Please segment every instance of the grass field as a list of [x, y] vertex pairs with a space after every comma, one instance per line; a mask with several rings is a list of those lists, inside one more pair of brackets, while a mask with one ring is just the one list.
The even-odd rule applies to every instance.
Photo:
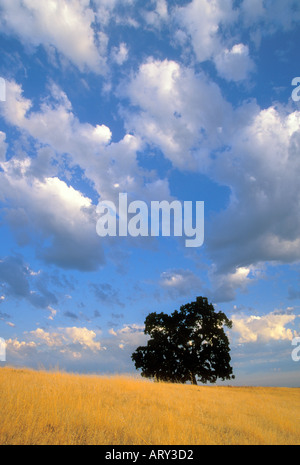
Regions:
[[49, 372], [7, 368], [0, 368], [0, 444], [67, 445], [72, 444], [131, 445], [143, 445], [254, 444], [300, 444], [300, 389], [286, 388], [196, 386], [159, 383], [118, 376], [107, 377], [74, 375], [57, 372]]

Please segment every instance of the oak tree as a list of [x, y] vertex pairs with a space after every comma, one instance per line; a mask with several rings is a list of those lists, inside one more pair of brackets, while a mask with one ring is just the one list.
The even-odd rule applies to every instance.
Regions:
[[187, 304], [180, 307], [180, 311], [175, 310], [171, 315], [163, 313], [150, 313], [145, 319], [145, 334], [150, 336], [146, 346], [139, 346], [131, 357], [135, 364], [136, 369], [141, 369], [141, 376], [162, 381], [168, 381], [182, 383], [189, 381], [193, 384], [197, 384], [197, 380], [203, 383], [214, 383], [219, 378], [223, 380], [234, 379], [233, 371], [230, 365], [231, 360], [228, 336], [224, 330], [224, 326], [231, 328], [233, 324], [222, 311], [216, 312], [212, 304], [205, 297], [197, 297], [196, 301]]

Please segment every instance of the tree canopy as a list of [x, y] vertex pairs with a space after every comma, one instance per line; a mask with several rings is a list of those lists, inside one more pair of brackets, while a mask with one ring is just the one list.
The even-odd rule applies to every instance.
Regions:
[[214, 383], [219, 378], [223, 380], [234, 378], [230, 364], [231, 359], [230, 355], [229, 340], [224, 330], [224, 326], [231, 328], [233, 324], [222, 311], [216, 312], [212, 304], [209, 304], [207, 298], [197, 297], [196, 301], [187, 304], [180, 307], [180, 311], [175, 310], [171, 315], [163, 313], [151, 313], [146, 317], [144, 333], [150, 336], [146, 346], [139, 346], [131, 357], [135, 364], [136, 369], [141, 369], [141, 376], [149, 378], [153, 378], [157, 380], [184, 383], [189, 381], [197, 385], [197, 380], [203, 383]]

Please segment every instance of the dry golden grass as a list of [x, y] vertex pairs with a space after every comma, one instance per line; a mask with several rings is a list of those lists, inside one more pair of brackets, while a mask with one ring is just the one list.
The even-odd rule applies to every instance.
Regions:
[[178, 385], [163, 383], [154, 383], [127, 377], [106, 377], [73, 375], [57, 372], [49, 373], [45, 372], [7, 368], [1, 368], [0, 373], [0, 444], [68, 445], [79, 444], [123, 445], [158, 445], [239, 444], [300, 444], [300, 389], [282, 388], [231, 387]]

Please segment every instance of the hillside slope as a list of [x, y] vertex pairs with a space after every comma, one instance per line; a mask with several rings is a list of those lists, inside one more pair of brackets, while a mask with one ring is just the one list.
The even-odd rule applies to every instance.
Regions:
[[115, 376], [109, 377], [75, 375], [58, 372], [50, 372], [3, 368], [0, 371], [0, 444], [55, 444], [152, 445], [242, 444], [300, 444], [300, 389], [286, 388], [196, 386], [149, 382], [128, 377]]

